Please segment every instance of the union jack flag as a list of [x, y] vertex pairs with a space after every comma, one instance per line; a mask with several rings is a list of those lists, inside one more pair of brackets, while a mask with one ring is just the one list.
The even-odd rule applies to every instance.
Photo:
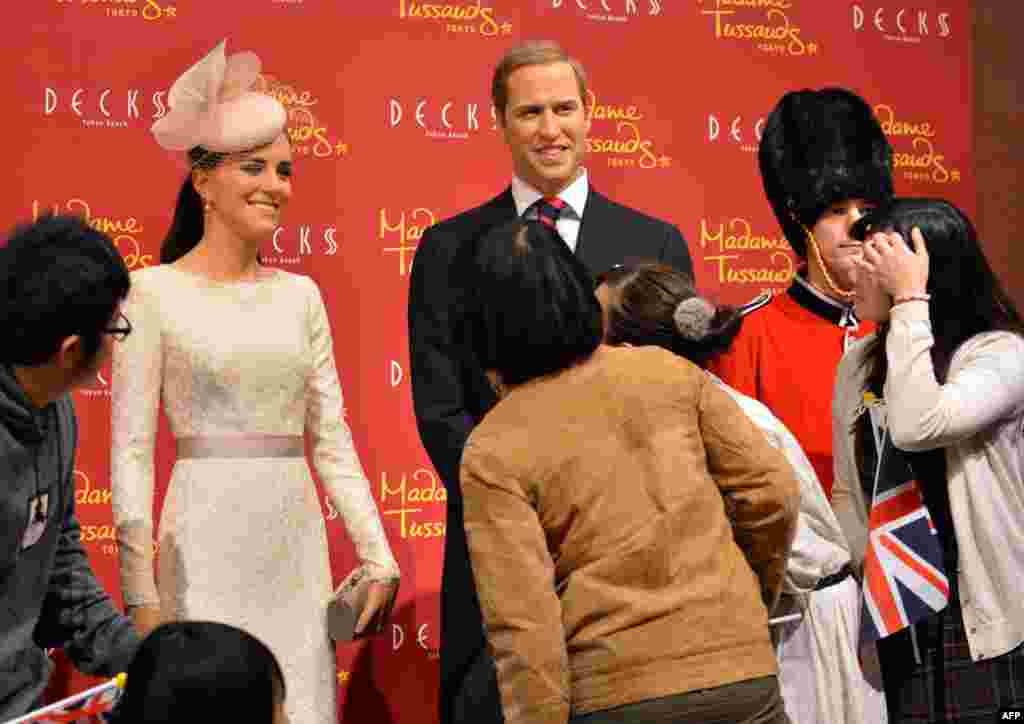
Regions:
[[[944, 569], [942, 548], [935, 528], [911, 469], [903, 453], [893, 446], [888, 431], [876, 429], [876, 448], [879, 452], [872, 503], [869, 516], [869, 534], [864, 566], [864, 609], [862, 639], [872, 642], [905, 628], [941, 610], [949, 603], [949, 582]], [[873, 423], [878, 419], [872, 414]]]
[[123, 673], [107, 683], [98, 686], [37, 710], [10, 722], [8, 724], [84, 724], [104, 724], [109, 721], [108, 716], [118, 701], [124, 686], [125, 678]]

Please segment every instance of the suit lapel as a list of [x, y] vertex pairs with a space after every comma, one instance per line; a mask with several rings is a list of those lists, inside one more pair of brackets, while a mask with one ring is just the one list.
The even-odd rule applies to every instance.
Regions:
[[621, 254], [622, 245], [614, 243], [621, 219], [607, 198], [597, 192], [590, 186], [575, 250], [575, 254], [594, 275], [605, 271], [615, 264], [621, 262], [616, 253], [616, 247]]
[[511, 191], [511, 187], [507, 187], [504, 191], [485, 205], [482, 209], [483, 213], [482, 226], [488, 228], [514, 220], [517, 216], [515, 202]]

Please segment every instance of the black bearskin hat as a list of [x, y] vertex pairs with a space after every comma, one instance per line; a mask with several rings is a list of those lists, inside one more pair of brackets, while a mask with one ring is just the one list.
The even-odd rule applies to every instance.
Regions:
[[759, 146], [759, 164], [766, 195], [789, 243], [800, 257], [807, 258], [806, 234], [801, 225], [811, 229], [829, 206], [844, 199], [859, 198], [876, 203], [885, 202], [893, 196], [892, 149], [871, 109], [863, 99], [848, 90], [837, 88], [828, 88], [817, 91], [805, 90], [790, 92], [783, 96], [766, 121]]

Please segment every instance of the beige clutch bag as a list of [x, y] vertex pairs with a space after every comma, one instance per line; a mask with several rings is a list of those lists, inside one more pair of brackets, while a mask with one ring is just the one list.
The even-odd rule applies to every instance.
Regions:
[[[355, 639], [355, 626], [359, 620], [366, 606], [370, 584], [374, 582], [361, 569], [354, 572], [337, 590], [328, 606], [327, 615], [327, 626], [330, 637], [337, 642], [349, 642]], [[377, 618], [378, 626], [382, 627], [389, 616], [397, 593], [397, 584], [387, 605]]]

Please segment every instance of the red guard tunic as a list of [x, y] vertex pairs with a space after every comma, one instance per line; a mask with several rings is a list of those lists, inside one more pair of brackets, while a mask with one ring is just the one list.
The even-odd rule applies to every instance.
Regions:
[[876, 325], [869, 322], [858, 322], [851, 306], [834, 301], [812, 287], [798, 275], [786, 293], [759, 297], [745, 307], [743, 324], [730, 349], [709, 364], [709, 369], [735, 389], [762, 402], [790, 429], [802, 446], [830, 500], [833, 481], [832, 431], [832, 404], [836, 369], [845, 350], [852, 341], [873, 331]]

